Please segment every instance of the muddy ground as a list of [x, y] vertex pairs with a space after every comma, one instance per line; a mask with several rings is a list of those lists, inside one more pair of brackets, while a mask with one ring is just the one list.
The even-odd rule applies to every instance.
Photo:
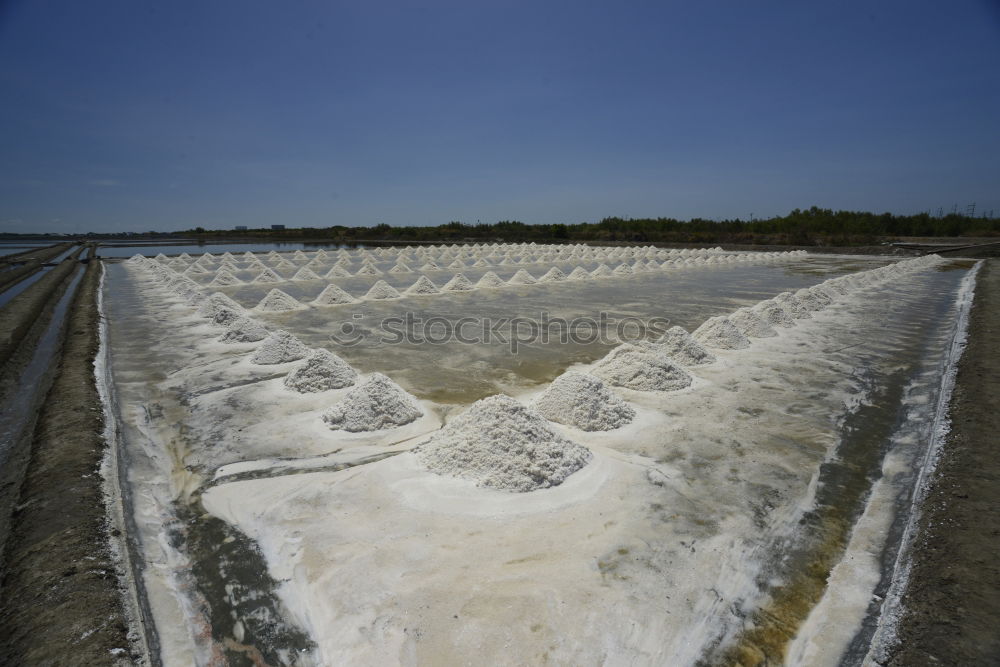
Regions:
[[0, 665], [88, 665], [131, 664], [127, 627], [114, 562], [109, 547], [99, 468], [104, 449], [103, 418], [94, 378], [93, 361], [98, 348], [98, 317], [96, 298], [101, 268], [97, 261], [89, 264], [69, 313], [63, 351], [50, 392], [38, 416], [27, 471], [13, 515], [2, 581], [2, 608], [0, 612]]
[[910, 583], [904, 599], [904, 614], [899, 632], [900, 645], [888, 664], [895, 666], [952, 665], [1000, 665], [1000, 469], [1000, 280], [1000, 260], [988, 260], [980, 272], [970, 319], [969, 342], [961, 360], [951, 406], [952, 431], [948, 437], [922, 511]]

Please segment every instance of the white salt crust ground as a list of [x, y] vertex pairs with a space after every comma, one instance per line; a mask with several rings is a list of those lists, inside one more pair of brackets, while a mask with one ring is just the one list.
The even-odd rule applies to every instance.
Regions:
[[[420, 472], [411, 453], [341, 473], [320, 473], [221, 485], [206, 493], [205, 506], [237, 523], [261, 544], [273, 575], [285, 582], [280, 595], [320, 644], [316, 662], [450, 662], [494, 651], [528, 663], [545, 654], [552, 660], [578, 663], [599, 654], [634, 663], [685, 664], [697, 657], [697, 648], [727, 627], [727, 609], [751, 593], [758, 527], [741, 525], [738, 511], [704, 535], [706, 518], [740, 502], [728, 470], [704, 465], [711, 456], [733, 452], [711, 438], [721, 429], [755, 455], [741, 464], [740, 478], [787, 492], [803, 482], [796, 461], [815, 460], [800, 444], [821, 441], [828, 424], [805, 413], [786, 416], [780, 411], [760, 419], [779, 440], [771, 441], [736, 408], [743, 405], [772, 409], [760, 396], [775, 391], [782, 410], [795, 408], [788, 398], [806, 394], [809, 388], [832, 378], [825, 400], [831, 408], [843, 399], [851, 358], [837, 359], [838, 369], [812, 357], [814, 349], [837, 349], [837, 338], [857, 336], [859, 322], [823, 313], [774, 340], [755, 341], [752, 352], [720, 352], [720, 362], [697, 371], [705, 379], [697, 391], [672, 394], [668, 413], [641, 393], [633, 394], [641, 418], [616, 432], [586, 434], [597, 460], [555, 488], [522, 495], [464, 487], [463, 482]], [[796, 524], [801, 504], [784, 495], [769, 517], [770, 536]], [[650, 519], [648, 503], [665, 504], [676, 516], [670, 523]], [[698, 463], [696, 470], [681, 456], [670, 464], [656, 463], [672, 452], [688, 452]], [[329, 509], [365, 506], [367, 521], [358, 523], [355, 515]], [[759, 376], [789, 381], [780, 388], [761, 386]], [[801, 447], [781, 452], [780, 439], [791, 435]], [[552, 600], [573, 612], [565, 615], [546, 613]], [[382, 554], [379, 569], [370, 568], [371, 544]], [[463, 634], [455, 636], [451, 607], [462, 620]], [[665, 589], [673, 600], [690, 600], [689, 605], [662, 604]], [[461, 549], [449, 550], [451, 535], [462, 535]], [[642, 564], [646, 561], [660, 569], [653, 577]], [[530, 623], [540, 626], [538, 632], [518, 632]], [[403, 627], [420, 627], [419, 641]], [[413, 558], [430, 547], [433, 559]], [[392, 591], [392, 604], [384, 603], [383, 591]], [[275, 441], [287, 441], [287, 431], [275, 434]], [[698, 552], [686, 548], [694, 534]], [[381, 628], [376, 642], [368, 630]], [[768, 465], [781, 473], [768, 478]]]

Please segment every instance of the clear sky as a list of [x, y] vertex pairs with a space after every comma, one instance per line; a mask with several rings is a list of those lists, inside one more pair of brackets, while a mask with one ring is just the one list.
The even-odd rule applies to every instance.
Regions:
[[80, 232], [270, 225], [414, 225], [515, 219], [530, 223], [596, 221], [605, 216], [762, 217], [811, 206], [906, 213], [975, 203], [1000, 215], [1000, 4], [997, 0], [757, 1], [457, 1], [429, 2], [254, 0], [0, 0], [0, 231]]

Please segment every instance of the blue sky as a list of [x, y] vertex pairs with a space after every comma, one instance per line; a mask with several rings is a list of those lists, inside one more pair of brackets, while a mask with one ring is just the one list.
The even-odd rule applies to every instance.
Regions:
[[813, 206], [908, 213], [976, 202], [979, 210], [1000, 209], [1000, 4], [995, 0], [839, 2], [764, 1], [642, 2], [342, 2], [197, 0], [7, 1], [0, 0], [0, 230], [78, 232], [270, 225], [414, 225], [518, 219], [528, 223], [594, 221], [606, 216], [761, 217]]

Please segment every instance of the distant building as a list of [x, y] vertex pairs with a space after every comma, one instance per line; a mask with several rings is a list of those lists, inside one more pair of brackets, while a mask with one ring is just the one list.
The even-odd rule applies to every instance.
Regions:
[[235, 231], [245, 231], [249, 228], [248, 227], [244, 225], [238, 225], [234, 227]]
[[272, 226], [271, 224], [271, 229], [276, 231], [285, 230], [285, 225], [281, 224], [273, 224]]

